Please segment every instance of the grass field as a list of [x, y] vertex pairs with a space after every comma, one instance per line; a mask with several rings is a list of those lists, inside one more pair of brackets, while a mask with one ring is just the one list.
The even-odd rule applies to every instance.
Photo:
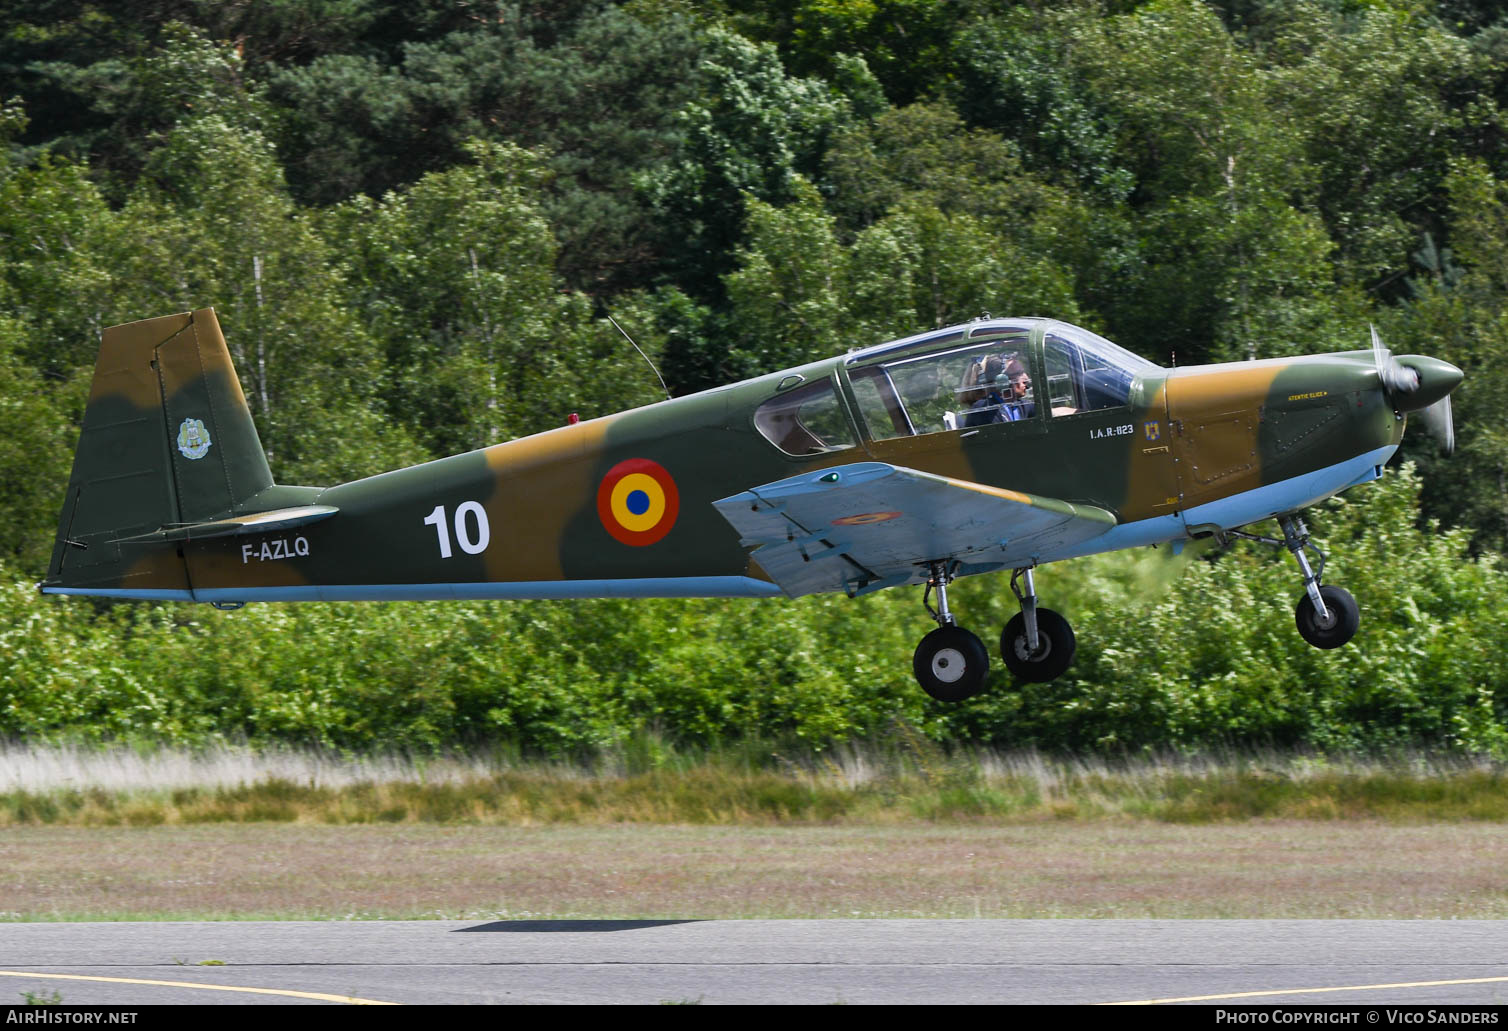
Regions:
[[1508, 783], [1495, 765], [1414, 757], [1387, 762], [1274, 756], [1102, 763], [974, 753], [949, 756], [933, 748], [860, 750], [794, 759], [747, 752], [692, 756], [644, 749], [578, 766], [467, 758], [422, 763], [396, 758], [354, 760], [309, 753], [78, 751], [13, 747], [0, 754], [0, 920], [229, 919], [678, 919], [746, 917], [1057, 917], [1508, 918]]
[[1508, 835], [1492, 824], [1394, 826], [1374, 822], [1261, 821], [1197, 826], [1134, 822], [1051, 823], [1028, 826], [822, 826], [754, 828], [652, 825], [529, 827], [403, 825], [353, 826], [234, 824], [138, 828], [25, 827], [0, 833], [0, 920], [237, 919], [606, 919], [972, 917], [1235, 918], [1508, 918]]
[[226, 747], [199, 753], [14, 747], [0, 751], [0, 826], [147, 826], [215, 823], [422, 824], [528, 826], [574, 824], [810, 825], [1029, 824], [1050, 821], [1134, 820], [1194, 824], [1254, 819], [1363, 820], [1420, 824], [1447, 821], [1508, 822], [1508, 774], [1500, 764], [1413, 756], [1388, 761], [1276, 755], [1110, 762], [973, 752], [950, 755], [920, 740], [901, 748], [859, 748], [789, 757], [757, 747], [682, 756], [657, 745], [576, 765], [468, 757], [423, 762], [394, 757], [352, 759], [307, 752], [260, 754]]

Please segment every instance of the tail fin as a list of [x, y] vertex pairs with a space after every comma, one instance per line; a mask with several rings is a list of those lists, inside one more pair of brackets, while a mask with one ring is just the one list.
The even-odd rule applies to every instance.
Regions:
[[121, 548], [122, 539], [229, 515], [274, 482], [214, 311], [207, 309], [116, 326], [104, 332], [45, 589], [66, 586], [128, 589], [125, 594], [170, 597], [189, 589], [181, 552]]

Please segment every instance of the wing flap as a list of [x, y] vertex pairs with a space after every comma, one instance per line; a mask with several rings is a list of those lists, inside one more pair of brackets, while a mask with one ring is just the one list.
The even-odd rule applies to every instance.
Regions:
[[902, 582], [921, 582], [927, 561], [951, 559], [982, 569], [1031, 564], [1044, 553], [1097, 536], [1116, 525], [1115, 515], [1102, 508], [987, 486], [883, 463], [867, 462], [814, 471], [753, 488], [713, 503], [734, 527], [760, 567], [790, 596], [842, 589], [850, 594]]

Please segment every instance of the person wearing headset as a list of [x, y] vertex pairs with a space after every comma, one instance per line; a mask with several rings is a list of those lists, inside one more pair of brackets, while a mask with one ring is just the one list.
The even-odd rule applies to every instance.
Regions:
[[[990, 356], [985, 362], [978, 381], [985, 391], [984, 396], [975, 401], [963, 420], [964, 427], [976, 427], [994, 423], [1018, 421], [1034, 414], [1034, 406], [1028, 402], [1024, 405], [1019, 400], [1030, 392], [1030, 380], [1022, 363], [1016, 357], [1007, 360], [999, 356]], [[1024, 383], [1017, 391], [1017, 381]]]

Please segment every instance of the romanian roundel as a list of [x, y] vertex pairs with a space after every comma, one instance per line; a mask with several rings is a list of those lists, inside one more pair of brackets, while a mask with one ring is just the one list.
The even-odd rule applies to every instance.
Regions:
[[898, 511], [879, 511], [836, 518], [831, 521], [832, 525], [846, 526], [851, 525], [867, 525], [891, 520], [899, 517], [903, 514]]
[[672, 529], [678, 515], [679, 499], [676, 485], [670, 474], [656, 462], [640, 457], [619, 462], [603, 478], [597, 492], [597, 508], [602, 524], [615, 539], [627, 545], [644, 546], [658, 542]]

